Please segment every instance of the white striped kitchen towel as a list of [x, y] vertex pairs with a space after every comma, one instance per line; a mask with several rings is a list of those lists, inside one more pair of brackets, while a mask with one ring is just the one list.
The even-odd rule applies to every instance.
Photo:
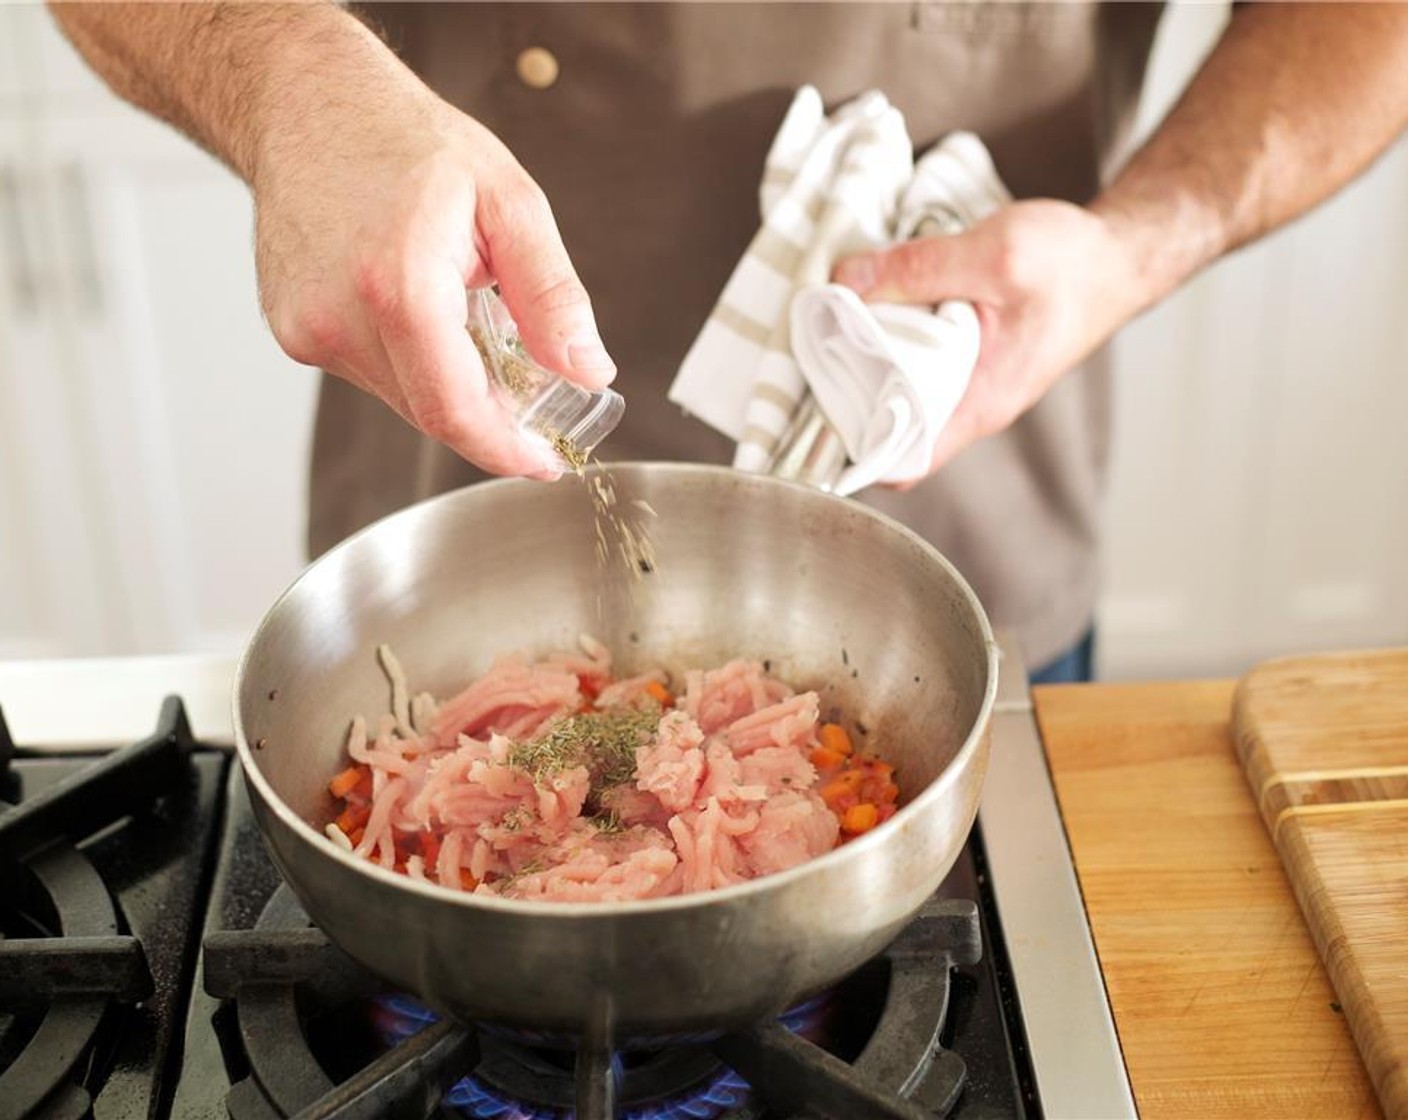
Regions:
[[737, 442], [735, 467], [766, 471], [790, 419], [810, 389], [844, 441], [852, 463], [837, 489], [848, 494], [876, 480], [895, 481], [925, 473], [928, 449], [960, 397], [977, 354], [976, 317], [966, 304], [938, 309], [865, 304], [827, 281], [835, 261], [854, 252], [883, 247], [900, 239], [962, 229], [1009, 200], [979, 139], [955, 133], [916, 165], [902, 115], [878, 91], [865, 94], [826, 118], [818, 91], [808, 86], [797, 93], [767, 157], [760, 195], [763, 221], [671, 386], [669, 398]]
[[827, 281], [836, 258], [887, 242], [902, 191], [912, 176], [912, 154], [902, 115], [878, 92], [866, 93], [827, 117], [818, 90], [807, 85], [797, 93], [767, 156], [760, 192], [763, 223], [733, 273], [670, 389], [669, 398], [739, 443], [734, 465], [747, 470], [765, 470], [775, 445], [805, 389], [790, 347], [788, 310], [798, 287]]

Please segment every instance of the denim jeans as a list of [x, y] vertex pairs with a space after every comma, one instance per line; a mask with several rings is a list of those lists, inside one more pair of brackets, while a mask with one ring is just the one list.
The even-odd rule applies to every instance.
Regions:
[[1071, 647], [1053, 660], [1030, 674], [1031, 684], [1083, 683], [1093, 680], [1095, 632], [1093, 627]]

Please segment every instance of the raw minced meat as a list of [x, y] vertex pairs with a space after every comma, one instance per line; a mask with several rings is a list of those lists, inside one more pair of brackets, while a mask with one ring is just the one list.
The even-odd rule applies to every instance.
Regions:
[[822, 723], [816, 692], [795, 692], [756, 661], [736, 660], [716, 669], [686, 671], [678, 698], [663, 670], [614, 681], [606, 647], [584, 637], [581, 653], [559, 653], [534, 661], [520, 655], [501, 656], [479, 679], [443, 702], [409, 692], [399, 663], [385, 646], [377, 652], [392, 684], [392, 710], [371, 729], [360, 715], [352, 721], [347, 743], [349, 766], [329, 783], [341, 806], [327, 836], [356, 855], [419, 879], [482, 894], [556, 901], [627, 901], [719, 888], [797, 866], [893, 815], [898, 792], [889, 765], [852, 749], [850, 737], [838, 723]]

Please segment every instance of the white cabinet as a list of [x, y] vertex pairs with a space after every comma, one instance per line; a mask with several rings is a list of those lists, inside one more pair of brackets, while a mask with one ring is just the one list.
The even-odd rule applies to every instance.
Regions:
[[56, 298], [61, 275], [45, 215], [44, 178], [28, 133], [13, 120], [0, 120], [0, 444], [0, 652], [53, 654], [108, 647], [115, 638], [111, 612], [112, 588], [103, 586], [104, 574], [90, 562], [102, 545], [93, 532], [94, 505], [83, 481], [87, 472], [82, 436], [68, 421], [75, 407], [71, 367], [64, 359], [64, 332]]
[[259, 317], [251, 252], [252, 216], [247, 192], [233, 175], [173, 131], [117, 101], [88, 74], [41, 8], [0, 9], [0, 18], [19, 26], [32, 84], [17, 101], [0, 102], [0, 463], [0, 655], [90, 654], [238, 648], [254, 621], [301, 565], [305, 458], [315, 378], [280, 354]]

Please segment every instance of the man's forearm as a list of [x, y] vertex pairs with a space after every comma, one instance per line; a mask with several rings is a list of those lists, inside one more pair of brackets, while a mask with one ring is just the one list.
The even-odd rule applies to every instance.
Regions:
[[100, 3], [53, 3], [54, 15], [77, 49], [119, 95], [171, 123], [226, 162], [252, 184], [271, 145], [298, 143], [296, 125], [313, 106], [338, 99], [354, 99], [375, 88], [382, 99], [397, 86], [419, 96], [428, 91], [357, 18], [330, 4]]
[[1093, 206], [1128, 243], [1137, 261], [1136, 311], [1153, 304], [1218, 256], [1266, 233], [1317, 204], [1362, 171], [1408, 121], [1408, 4], [1255, 4], [1238, 10], [1223, 38], [1164, 123]]

